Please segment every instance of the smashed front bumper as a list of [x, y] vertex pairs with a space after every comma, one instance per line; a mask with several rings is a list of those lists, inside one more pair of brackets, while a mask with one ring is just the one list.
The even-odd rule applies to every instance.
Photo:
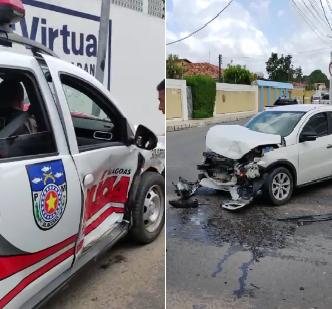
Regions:
[[258, 159], [254, 159], [250, 161], [246, 160], [234, 160], [224, 157], [212, 152], [205, 152], [204, 155], [205, 159], [203, 164], [196, 166], [201, 173], [199, 177], [201, 186], [217, 190], [226, 191], [230, 193], [231, 199], [222, 204], [222, 208], [232, 211], [236, 211], [247, 207], [253, 200], [257, 196], [262, 194], [261, 190], [264, 184], [265, 177], [257, 163]]

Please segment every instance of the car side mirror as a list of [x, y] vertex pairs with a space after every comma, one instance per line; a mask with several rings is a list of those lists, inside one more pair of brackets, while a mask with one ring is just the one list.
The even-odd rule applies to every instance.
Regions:
[[148, 150], [152, 150], [156, 147], [158, 143], [158, 139], [156, 135], [149, 129], [142, 125], [139, 125], [136, 131], [135, 138], [135, 143], [137, 147], [143, 149]]
[[311, 130], [305, 130], [307, 131], [303, 131], [300, 136], [300, 140], [299, 138], [300, 143], [308, 141], [315, 141], [318, 137], [317, 133], [315, 131]]

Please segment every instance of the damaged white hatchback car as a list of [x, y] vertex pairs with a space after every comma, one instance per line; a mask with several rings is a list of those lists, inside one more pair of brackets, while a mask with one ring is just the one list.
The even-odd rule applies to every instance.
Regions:
[[201, 186], [230, 192], [232, 199], [221, 206], [229, 210], [238, 210], [248, 205], [255, 197], [265, 194], [274, 205], [281, 205], [287, 203], [291, 197], [295, 187], [306, 185], [332, 177], [332, 106], [324, 105], [310, 105], [302, 104], [270, 108], [254, 116], [245, 126], [235, 125], [218, 125], [213, 127], [208, 131], [206, 139], [206, 150], [203, 163], [197, 167], [202, 172], [199, 177]]

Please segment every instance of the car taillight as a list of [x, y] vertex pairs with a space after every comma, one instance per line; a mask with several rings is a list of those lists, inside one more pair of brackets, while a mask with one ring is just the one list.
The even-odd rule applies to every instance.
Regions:
[[15, 23], [25, 16], [25, 10], [23, 4], [21, 0], [0, 0], [0, 25]]

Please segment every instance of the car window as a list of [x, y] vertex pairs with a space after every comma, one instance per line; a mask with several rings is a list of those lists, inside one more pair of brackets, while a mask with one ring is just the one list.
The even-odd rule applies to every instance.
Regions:
[[56, 152], [56, 148], [53, 134], [45, 107], [37, 82], [32, 73], [21, 70], [0, 68], [0, 160], [38, 155], [53, 154]]
[[67, 100], [70, 110], [73, 116], [78, 116], [94, 119], [99, 119], [99, 120], [111, 122], [111, 119], [106, 115], [104, 111], [100, 109], [98, 105], [90, 98], [85, 94], [78, 90], [65, 84], [64, 83], [63, 87]]
[[251, 130], [263, 133], [274, 134], [279, 135], [283, 137], [288, 136], [294, 129], [302, 117], [306, 113], [302, 112], [282, 111], [265, 111], [260, 113], [249, 121], [245, 126]]
[[98, 147], [108, 146], [112, 143], [120, 143], [123, 141], [122, 122], [120, 121], [123, 117], [110, 109], [111, 103], [93, 86], [75, 77], [62, 74], [61, 79], [62, 85], [71, 114], [78, 144], [80, 151], [84, 151]]
[[303, 129], [302, 132], [309, 131], [314, 131], [319, 137], [324, 136], [328, 134], [328, 125], [327, 114], [325, 113], [319, 113], [317, 114], [312, 116], [306, 124]]

